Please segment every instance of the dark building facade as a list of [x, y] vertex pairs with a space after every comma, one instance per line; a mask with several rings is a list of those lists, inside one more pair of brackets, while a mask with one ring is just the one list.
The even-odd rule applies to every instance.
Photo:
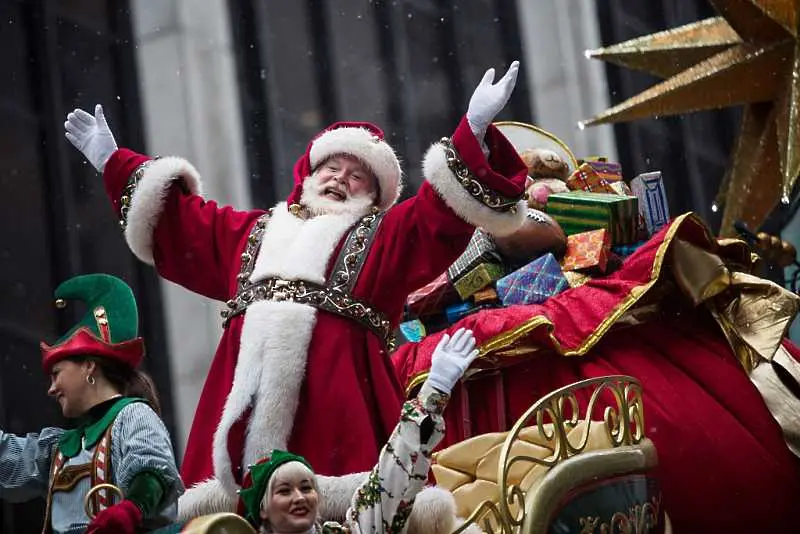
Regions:
[[[96, 102], [110, 103], [108, 114], [115, 119], [113, 127], [128, 138], [141, 139], [127, 2], [7, 0], [0, 2], [0, 49], [3, 58], [0, 70], [0, 237], [0, 429], [16, 433], [37, 432], [41, 427], [62, 423], [56, 403], [45, 395], [50, 381], [41, 371], [39, 341], [53, 342], [85, 312], [76, 305], [57, 311], [51, 294], [58, 283], [74, 275], [92, 272], [108, 272], [124, 278], [133, 287], [139, 302], [142, 332], [148, 343], [147, 367], [162, 392], [170, 392], [169, 369], [164, 355], [163, 330], [158, 286], [151, 270], [138, 263], [128, 251], [112, 209], [105, 196], [102, 180], [62, 137], [65, 114], [77, 106], [89, 109]], [[40, 532], [43, 502], [0, 505], [0, 530], [7, 533]], [[167, 393], [162, 396], [165, 422], [171, 422], [171, 401]]]
[[[384, 129], [388, 140], [404, 160], [410, 193], [421, 183], [419, 163], [429, 144], [451, 133], [466, 110], [471, 92], [488, 66], [496, 67], [498, 79], [513, 60], [522, 58], [515, 0], [476, 0], [465, 2], [419, 0], [371, 1], [355, 0], [282, 2], [244, 1], [230, 0], [242, 96], [242, 105], [254, 203], [265, 207], [286, 197], [291, 188], [291, 167], [313, 135], [335, 120], [373, 121]], [[520, 76], [517, 88], [503, 117], [526, 121], [532, 119], [524, 76]]]

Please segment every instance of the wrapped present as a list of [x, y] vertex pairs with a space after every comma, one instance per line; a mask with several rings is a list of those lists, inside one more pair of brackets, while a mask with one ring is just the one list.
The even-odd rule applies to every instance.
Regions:
[[629, 256], [645, 243], [645, 241], [640, 241], [635, 243], [622, 245], [616, 245], [611, 247], [611, 251], [621, 257], [625, 258]]
[[402, 334], [405, 339], [410, 342], [417, 342], [426, 336], [426, 330], [424, 325], [421, 321], [414, 319], [416, 320], [407, 321], [400, 324], [399, 327]]
[[443, 273], [433, 281], [408, 295], [406, 302], [406, 318], [410, 319], [420, 317], [424, 317], [443, 312], [447, 305], [458, 302], [460, 300], [457, 292], [449, 280], [446, 273]]
[[499, 302], [499, 298], [496, 291], [493, 287], [489, 286], [475, 292], [472, 296], [472, 300], [475, 305], [488, 305], [495, 304]]
[[631, 188], [634, 194], [639, 199], [639, 211], [644, 219], [650, 237], [669, 222], [669, 215], [668, 202], [662, 177], [660, 171], [641, 174], [631, 181]]
[[604, 193], [595, 193], [583, 191], [571, 191], [551, 195], [548, 200], [547, 211], [559, 224], [568, 235], [604, 228], [608, 230], [612, 244], [624, 244], [638, 241], [638, 201], [636, 197]]
[[623, 180], [618, 182], [614, 182], [610, 184], [613, 192], [619, 195], [630, 196], [635, 196], [632, 191], [630, 187]]
[[476, 311], [476, 307], [472, 304], [468, 302], [461, 302], [463, 303], [454, 304], [446, 308], [445, 313], [448, 323], [452, 325], [462, 318], [474, 311]]
[[496, 288], [497, 293], [504, 305], [523, 304], [538, 304], [568, 288], [569, 284], [562, 271], [558, 262], [553, 254], [548, 253], [497, 281]]
[[579, 287], [587, 282], [591, 279], [591, 274], [575, 271], [567, 271], [562, 273], [567, 280], [571, 288]]
[[475, 231], [463, 254], [448, 268], [447, 273], [449, 280], [453, 283], [481, 263], [502, 263], [502, 259], [500, 255], [496, 250], [495, 243], [491, 236], [480, 230]]
[[455, 281], [454, 286], [460, 297], [465, 300], [479, 290], [484, 288], [504, 275], [504, 266], [494, 263], [481, 263]]
[[621, 171], [619, 165], [605, 162], [585, 161], [567, 178], [566, 183], [570, 190], [582, 190], [592, 192], [617, 194], [611, 184], [622, 181]]
[[561, 262], [562, 271], [569, 271], [589, 269], [605, 272], [608, 263], [610, 248], [609, 232], [604, 229], [600, 229], [567, 236], [567, 252]]

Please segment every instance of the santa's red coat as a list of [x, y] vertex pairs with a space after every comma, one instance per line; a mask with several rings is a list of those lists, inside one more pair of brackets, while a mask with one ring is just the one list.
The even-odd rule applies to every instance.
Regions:
[[[370, 469], [396, 423], [403, 392], [381, 340], [358, 323], [320, 310], [311, 328], [311, 339], [301, 339], [309, 348], [296, 412], [288, 423], [291, 431], [288, 443], [278, 444], [306, 457], [320, 474], [340, 475]], [[263, 211], [239, 211], [205, 200], [199, 194], [199, 177], [187, 162], [167, 158], [153, 162], [137, 189], [125, 236], [140, 259], [152, 260], [161, 276], [201, 295], [223, 302], [235, 296], [240, 262], [250, 230]], [[447, 167], [439, 145], [433, 145], [425, 160], [426, 180], [413, 197], [388, 210], [376, 234], [352, 295], [385, 313], [395, 326], [399, 320], [407, 294], [443, 272], [464, 249], [476, 225], [491, 226], [495, 220], [506, 229], [516, 224], [520, 214], [497, 214], [468, 196]], [[240, 479], [245, 444], [256, 432], [247, 433], [250, 412], [245, 408], [224, 439], [230, 463], [219, 461], [220, 450], [214, 451], [214, 437], [226, 407], [226, 400], [237, 395], [232, 389], [249, 311], [229, 320], [212, 363], [194, 419], [182, 467], [182, 476], [187, 486], [217, 475]], [[492, 157], [487, 161], [464, 119], [453, 136], [454, 145], [475, 176], [487, 186], [507, 196], [520, 196], [527, 171], [509, 142], [492, 127], [486, 137]], [[110, 158], [104, 173], [108, 194], [119, 212], [122, 193], [132, 172], [149, 158], [122, 148]], [[315, 251], [314, 240], [300, 244], [311, 254], [325, 254], [328, 273], [346, 237], [346, 231], [331, 249]], [[283, 332], [263, 332], [274, 343], [284, 336], [290, 346], [303, 325], [285, 324]], [[259, 426], [265, 445], [276, 445], [268, 427]], [[261, 251], [280, 258], [286, 250]], [[274, 212], [266, 231], [280, 219]], [[284, 217], [285, 203], [274, 208]], [[259, 390], [258, 395], [273, 395]]]

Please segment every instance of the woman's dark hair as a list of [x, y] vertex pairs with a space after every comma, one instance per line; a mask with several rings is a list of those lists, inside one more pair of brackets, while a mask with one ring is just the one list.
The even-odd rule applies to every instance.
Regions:
[[86, 356], [72, 359], [77, 363], [88, 361], [94, 362], [101, 371], [104, 377], [123, 395], [129, 397], [138, 397], [146, 400], [153, 410], [160, 416], [161, 414], [159, 397], [153, 380], [147, 373], [130, 367], [120, 362], [95, 356]]

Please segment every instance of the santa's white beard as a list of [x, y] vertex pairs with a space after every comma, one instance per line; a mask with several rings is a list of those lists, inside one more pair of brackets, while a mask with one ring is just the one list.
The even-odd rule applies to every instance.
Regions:
[[370, 210], [374, 204], [374, 200], [371, 195], [351, 196], [344, 200], [340, 201], [325, 197], [323, 193], [324, 187], [320, 185], [318, 175], [315, 172], [304, 180], [301, 198], [301, 202], [309, 211], [314, 216], [330, 214], [337, 215], [347, 214], [366, 215]]

